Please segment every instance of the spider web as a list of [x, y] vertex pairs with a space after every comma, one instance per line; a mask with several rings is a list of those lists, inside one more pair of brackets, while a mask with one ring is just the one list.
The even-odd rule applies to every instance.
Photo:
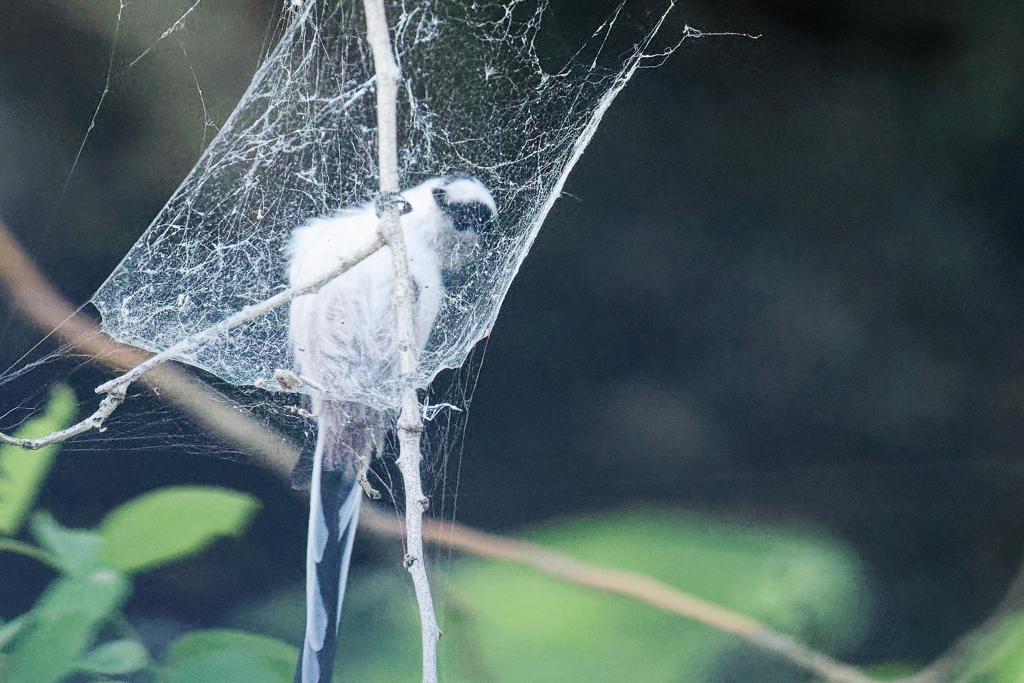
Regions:
[[[103, 330], [119, 341], [157, 352], [287, 288], [285, 247], [294, 228], [309, 219], [372, 200], [377, 186], [374, 72], [360, 2], [349, 0], [291, 0], [282, 15], [279, 36], [232, 115], [157, 217], [91, 300], [102, 315]], [[458, 368], [476, 343], [488, 335], [506, 293], [544, 219], [610, 103], [645, 60], [662, 60], [674, 47], [651, 54], [655, 32], [641, 33], [630, 54], [605, 54], [611, 36], [622, 29], [621, 6], [566, 63], [546, 69], [536, 50], [546, 6], [515, 0], [506, 4], [433, 0], [397, 0], [387, 5], [395, 52], [403, 75], [399, 99], [399, 166], [404, 188], [432, 177], [459, 172], [474, 175], [491, 190], [498, 207], [497, 227], [480, 236], [482, 257], [460, 282], [448, 285], [439, 314], [412, 381], [423, 388], [444, 368]], [[236, 385], [276, 386], [267, 382], [277, 370], [295, 366], [288, 343], [288, 309], [282, 306], [176, 358]], [[395, 407], [393, 392], [366, 393], [364, 388], [346, 397], [385, 409]]]

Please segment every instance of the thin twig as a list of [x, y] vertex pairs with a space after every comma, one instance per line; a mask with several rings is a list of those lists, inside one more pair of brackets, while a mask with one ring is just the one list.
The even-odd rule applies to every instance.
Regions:
[[158, 364], [183, 356], [209, 342], [221, 339], [229, 331], [266, 314], [278, 307], [306, 294], [314, 294], [325, 285], [344, 273], [381, 248], [383, 244], [382, 240], [378, 239], [365, 246], [349, 259], [342, 261], [333, 269], [316, 279], [302, 286], [288, 288], [276, 295], [258, 303], [243, 308], [227, 318], [203, 330], [180, 341], [163, 351], [154, 355], [128, 372], [95, 388], [95, 393], [108, 393], [126, 389], [129, 385]]
[[[151, 354], [115, 341], [100, 330], [92, 319], [74, 309], [53, 287], [39, 271], [0, 217], [0, 282], [6, 288], [10, 302], [44, 334], [53, 335], [73, 348], [117, 372], [127, 371], [146, 360]], [[149, 388], [193, 418], [196, 422], [224, 441], [257, 458], [286, 478], [298, 456], [298, 452], [286, 438], [238, 412], [226, 398], [175, 365], [164, 365], [151, 371], [143, 379]]]
[[[876, 683], [873, 679], [852, 668], [812, 650], [792, 637], [770, 628], [750, 617], [684, 592], [641, 573], [608, 568], [586, 563], [531, 542], [507, 538], [479, 531], [457, 524], [426, 520], [423, 524], [423, 538], [431, 543], [480, 557], [521, 564], [574, 584], [624, 596], [699, 622], [722, 632], [738, 636], [761, 649], [780, 655], [792, 662], [835, 683]], [[380, 535], [400, 537], [404, 534], [400, 521], [371, 507], [360, 520], [361, 527]]]
[[[383, 200], [379, 230], [391, 248], [395, 279], [393, 297], [396, 309], [400, 371], [404, 379], [411, 379], [418, 361], [415, 340], [414, 292], [405, 245], [399, 221], [399, 204], [393, 199], [400, 190], [397, 159], [397, 92], [401, 74], [393, 54], [383, 0], [364, 0], [368, 41], [371, 47], [376, 75], [380, 193]], [[423, 683], [437, 683], [437, 648], [440, 632], [436, 621], [428, 577], [426, 571], [421, 529], [423, 513], [428, 500], [422, 492], [420, 438], [423, 428], [419, 403], [413, 386], [407, 382], [402, 398], [402, 408], [397, 424], [400, 452], [397, 463], [403, 479], [405, 493], [406, 547], [405, 564], [412, 577], [421, 619], [423, 667]]]
[[[148, 357], [136, 349], [118, 344], [100, 332], [94, 323], [88, 322], [61, 299], [37, 272], [6, 227], [0, 221], [0, 276], [11, 292], [11, 297], [22, 310], [44, 309], [40, 316], [29, 315], [38, 322], [44, 320], [53, 324], [48, 330], [78, 346], [86, 346], [91, 354], [103, 360], [109, 354], [113, 360], [106, 364], [119, 369], [130, 368], [120, 376], [97, 387], [95, 392], [107, 394], [93, 413], [76, 424], [41, 438], [19, 439], [0, 432], [0, 442], [31, 449], [37, 449], [101, 427], [106, 418], [124, 401], [128, 387], [145, 374], [162, 364], [221, 337], [228, 331], [261, 316], [299, 296], [314, 293], [334, 278], [342, 274], [382, 247], [383, 243], [379, 238], [323, 276], [302, 286], [289, 288], [269, 299], [245, 308], [226, 319], [177, 343], [163, 352]], [[177, 385], [188, 384], [180, 373], [176, 376], [168, 374], [168, 381]], [[183, 403], [194, 400], [183, 395]]]
[[60, 570], [61, 568], [53, 557], [48, 553], [42, 549], [32, 545], [12, 539], [0, 537], [0, 551], [5, 551], [20, 554], [37, 560], [55, 569]]
[[[592, 567], [535, 544], [480, 532], [458, 524], [427, 520], [423, 520], [423, 537], [430, 542], [484, 558], [508, 561], [530, 566], [568, 582], [612, 592], [688, 617], [721, 631], [733, 633], [800, 664], [810, 653], [818, 664], [815, 670], [830, 680], [867, 682], [868, 678], [845, 678], [828, 675], [833, 668], [819, 664], [828, 659], [801, 646], [799, 656], [789, 647], [778, 647], [779, 639], [757, 642], [755, 634], [769, 630], [750, 618], [663, 585], [642, 574], [600, 568], [604, 579], [600, 584], [587, 580], [587, 574], [573, 569]], [[102, 333], [91, 319], [73, 309], [42, 276], [0, 219], [0, 281], [6, 286], [12, 304], [44, 333], [54, 333], [79, 351], [116, 370], [123, 371], [143, 361], [147, 356], [136, 348], [121, 344]], [[282, 477], [288, 477], [299, 452], [286, 437], [233, 409], [223, 397], [175, 366], [163, 365], [146, 374], [144, 382], [222, 440], [248, 453]], [[403, 539], [404, 528], [393, 516], [367, 505], [360, 517], [361, 530]], [[659, 590], [641, 590], [637, 587], [654, 585]]]

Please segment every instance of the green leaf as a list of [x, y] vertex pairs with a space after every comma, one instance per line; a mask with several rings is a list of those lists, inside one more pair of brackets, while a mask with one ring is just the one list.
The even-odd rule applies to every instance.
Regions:
[[[627, 598], [606, 594], [543, 575], [528, 568], [498, 562], [469, 560], [431, 564], [431, 577], [441, 630], [439, 665], [446, 683], [579, 683], [621, 683], [625, 681], [707, 683], [722, 679], [769, 681], [803, 680], [807, 676], [717, 630]], [[570, 520], [529, 535], [530, 539], [589, 563], [641, 572], [677, 588], [737, 610], [829, 650], [856, 645], [868, 612], [868, 592], [859, 561], [841, 544], [823, 534], [662, 510], [648, 510]], [[335, 680], [380, 683], [417, 680], [421, 659], [419, 619], [407, 572], [398, 569], [351, 576], [341, 620]], [[303, 626], [303, 591], [295, 590], [273, 596], [236, 616], [236, 624], [298, 642]], [[736, 666], [752, 673], [748, 678], [736, 678]]]
[[[439, 662], [448, 683], [531, 681], [541, 683], [704, 682], [717, 680], [721, 668], [734, 662], [734, 653], [743, 652], [744, 666], [756, 671], [780, 666], [751, 648], [738, 648], [740, 642], [711, 628], [624, 597], [605, 594], [550, 577], [517, 565], [480, 561], [468, 561], [432, 567], [442, 636]], [[866, 619], [868, 595], [859, 562], [845, 547], [820, 534], [659, 510], [577, 519], [529, 535], [541, 544], [593, 564], [641, 572], [675, 587], [752, 616], [769, 625], [833, 651], [856, 644]], [[376, 575], [353, 578], [342, 616], [336, 679], [375, 683], [415, 679], [419, 660], [419, 637], [415, 603], [403, 571], [391, 579]], [[380, 643], [387, 643], [387, 657], [380, 656]], [[792, 678], [792, 672], [780, 671], [781, 681]]]
[[[50, 469], [61, 444], [53, 444], [37, 450], [26, 450], [14, 445], [6, 444], [0, 447], [0, 534], [11, 536], [17, 535], [42, 483]], [[14, 435], [18, 438], [39, 438], [67, 427], [74, 417], [77, 407], [77, 400], [71, 389], [64, 385], [56, 385], [51, 392], [48, 404], [44, 414], [25, 423]]]
[[964, 656], [952, 670], [948, 680], [954, 680], [960, 683], [1018, 683], [1024, 679], [1024, 612], [1017, 612], [1008, 615], [995, 624], [992, 628], [972, 642]]
[[298, 649], [278, 640], [239, 631], [225, 630], [212, 630], [188, 633], [171, 644], [167, 658], [166, 671], [168, 683], [262, 683], [292, 683], [298, 655]]
[[79, 659], [103, 623], [122, 605], [128, 594], [128, 583], [122, 574], [108, 567], [96, 567], [88, 574], [66, 575], [57, 581], [48, 589], [29, 613], [30, 626], [14, 641], [5, 683], [57, 683], [76, 670]]
[[197, 552], [206, 547], [218, 536], [240, 535], [260, 505], [254, 498], [245, 494], [221, 489], [198, 487], [171, 487], [148, 493], [132, 500], [113, 511], [100, 526], [99, 531], [105, 542], [99, 561], [127, 572], [134, 572], [154, 567]]
[[77, 663], [77, 669], [83, 672], [115, 675], [131, 673], [145, 668], [148, 662], [148, 656], [142, 644], [134, 640], [125, 639], [109, 642], [94, 650]]
[[25, 617], [20, 617], [8, 623], [0, 625], [0, 650], [3, 650], [9, 644], [25, 625], [27, 621]]
[[33, 534], [42, 546], [51, 553], [52, 558], [60, 569], [67, 573], [79, 575], [93, 571], [96, 567], [96, 558], [103, 543], [101, 536], [94, 531], [66, 528], [57, 523], [48, 512], [39, 512], [33, 515], [31, 526]]
[[[820, 535], [664, 511], [650, 511], [583, 519], [549, 528], [533, 537], [545, 546], [557, 548], [580, 560], [643, 573], [689, 593], [754, 617], [769, 625], [828, 649], [852, 644], [863, 627], [865, 591], [859, 565], [847, 550]], [[479, 625], [475, 630], [490, 669], [499, 681], [531, 679], [554, 681], [674, 680], [680, 671], [691, 671], [697, 681], [701, 671], [712, 671], [721, 655], [735, 645], [733, 640], [709, 628], [620, 597], [609, 597], [514, 566], [474, 563], [458, 573], [452, 587], [473, 610]]]

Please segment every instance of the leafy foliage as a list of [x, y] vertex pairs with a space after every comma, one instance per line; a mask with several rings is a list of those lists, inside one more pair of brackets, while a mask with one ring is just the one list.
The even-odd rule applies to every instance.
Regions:
[[[0, 535], [13, 536], [17, 534], [41, 484], [49, 471], [60, 446], [56, 443], [32, 452], [6, 443], [0, 447]], [[52, 389], [47, 410], [39, 416], [25, 423], [14, 436], [18, 438], [39, 438], [64, 428], [70, 424], [76, 412], [77, 404], [72, 390], [65, 385], [57, 385]]]
[[249, 520], [259, 508], [256, 499], [233, 492], [209, 488], [187, 487], [166, 488], [143, 495], [121, 506], [108, 515], [98, 530], [104, 544], [99, 561], [126, 572], [133, 572], [152, 568], [199, 551], [219, 536], [237, 536], [243, 532]]
[[28, 627], [16, 637], [10, 652], [10, 661], [6, 679], [12, 683], [56, 683], [80, 667], [78, 663], [100, 628], [122, 605], [128, 594], [129, 585], [124, 575], [110, 568], [96, 567], [92, 572], [76, 575], [65, 575], [50, 586], [28, 615]]
[[[200, 487], [178, 487], [149, 492], [113, 510], [97, 530], [69, 529], [59, 524], [49, 513], [40, 510], [31, 515], [31, 530], [38, 546], [12, 538], [22, 525], [58, 451], [57, 445], [34, 452], [6, 446], [0, 451], [0, 548], [43, 560], [61, 573], [27, 613], [0, 627], [0, 681], [7, 683], [57, 683], [77, 673], [77, 680], [104, 680], [149, 669], [173, 682], [214, 680], [253, 683], [288, 680], [297, 654], [288, 645], [259, 636], [222, 631], [189, 633], [174, 644], [165, 667], [154, 665], [142, 644], [133, 637], [103, 638], [124, 620], [119, 613], [131, 591], [131, 575], [200, 551], [217, 537], [240, 535], [258, 508], [258, 502], [243, 493]], [[74, 417], [75, 397], [67, 388], [59, 388], [52, 393], [46, 413], [23, 426], [18, 436], [33, 437], [63, 428]]]
[[172, 645], [167, 658], [168, 683], [206, 683], [213, 680], [222, 683], [285, 683], [292, 680], [299, 650], [278, 640], [239, 631], [225, 630], [209, 630], [190, 633], [180, 638]]
[[[258, 508], [258, 502], [243, 493], [204, 487], [176, 487], [149, 492], [114, 509], [95, 530], [65, 528], [46, 511], [30, 510], [58, 448], [44, 454], [0, 448], [0, 550], [19, 552], [47, 563], [60, 573], [28, 612], [0, 626], [0, 681], [7, 683], [58, 683], [65, 680], [103, 682], [128, 676], [166, 683], [289, 683], [298, 651], [285, 641], [297, 641], [302, 632], [302, 591], [286, 592], [248, 610], [247, 626], [277, 637], [232, 630], [192, 631], [172, 642], [162, 662], [155, 661], [125, 625], [121, 611], [129, 595], [133, 575], [198, 552], [219, 537], [241, 535]], [[796, 680], [805, 677], [753, 652], [735, 638], [637, 602], [559, 581], [520, 566], [470, 560], [446, 563], [447, 576], [436, 582], [442, 608], [441, 671], [449, 683], [535, 681], [542, 683], [643, 681]], [[797, 530], [733, 522], [666, 510], [640, 510], [564, 521], [529, 534], [528, 538], [587, 562], [640, 572], [710, 601], [738, 610], [822, 649], [835, 652], [856, 645], [872, 607], [860, 563], [844, 546], [825, 536]], [[354, 577], [342, 624], [338, 677], [368, 683], [416, 679], [421, 664], [415, 605], [404, 573], [397, 569]], [[961, 683], [1017, 683], [1024, 675], [1024, 613], [1008, 613], [968, 643], [944, 679]], [[23, 436], [60, 428], [73, 417], [75, 397], [63, 389], [53, 392], [47, 413], [22, 427]], [[872, 670], [878, 680], [898, 680], [912, 671], [897, 664]], [[34, 544], [13, 537], [28, 517]]]

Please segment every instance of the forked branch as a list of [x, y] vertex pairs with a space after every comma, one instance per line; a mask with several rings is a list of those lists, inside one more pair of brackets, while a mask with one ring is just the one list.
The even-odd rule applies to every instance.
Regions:
[[[60, 295], [39, 271], [0, 217], [0, 282], [6, 290], [9, 302], [45, 335], [52, 335], [76, 351], [117, 372], [126, 372], [144, 361], [151, 355], [134, 347], [119, 343], [106, 335], [92, 319], [78, 311]], [[146, 386], [191, 417], [200, 425], [223, 441], [260, 460], [283, 477], [287, 477], [297, 458], [294, 447], [281, 435], [273, 432], [260, 423], [249, 419], [232, 407], [232, 402], [184, 370], [172, 364], [165, 364], [152, 369], [143, 379]]]
[[105, 420], [125, 399], [127, 391], [131, 384], [159, 365], [192, 352], [205, 344], [223, 337], [229, 331], [262, 316], [302, 295], [315, 293], [332, 280], [344, 273], [381, 248], [384, 243], [378, 238], [322, 276], [304, 285], [288, 288], [271, 298], [244, 308], [233, 315], [203, 330], [180, 341], [165, 350], [137, 363], [129, 370], [118, 377], [95, 388], [96, 393], [106, 394], [99, 406], [92, 414], [74, 425], [43, 437], [31, 439], [20, 439], [0, 432], [0, 443], [6, 443], [32, 450], [51, 444], [60, 442], [93, 429], [101, 428]]
[[[736, 635], [765, 650], [776, 653], [834, 683], [867, 683], [871, 680], [855, 670], [815, 652], [787, 636], [771, 630], [748, 617], [683, 592], [638, 573], [595, 567], [533, 543], [483, 533], [457, 524], [425, 520], [422, 534], [427, 541], [475, 556], [523, 564], [570, 583], [616, 593]], [[46, 334], [54, 331], [75, 349], [116, 370], [127, 370], [146, 359], [140, 350], [115, 342], [59, 295], [36, 268], [0, 219], [0, 279], [7, 289], [11, 303]], [[203, 384], [172, 365], [163, 365], [146, 374], [145, 381], [220, 439], [253, 456], [283, 478], [288, 478], [299, 452], [284, 436], [268, 430], [266, 426], [231, 408], [231, 404]], [[393, 517], [370, 506], [360, 515], [360, 529], [401, 538], [405, 529]], [[1, 549], [32, 555], [31, 550], [8, 545]]]

